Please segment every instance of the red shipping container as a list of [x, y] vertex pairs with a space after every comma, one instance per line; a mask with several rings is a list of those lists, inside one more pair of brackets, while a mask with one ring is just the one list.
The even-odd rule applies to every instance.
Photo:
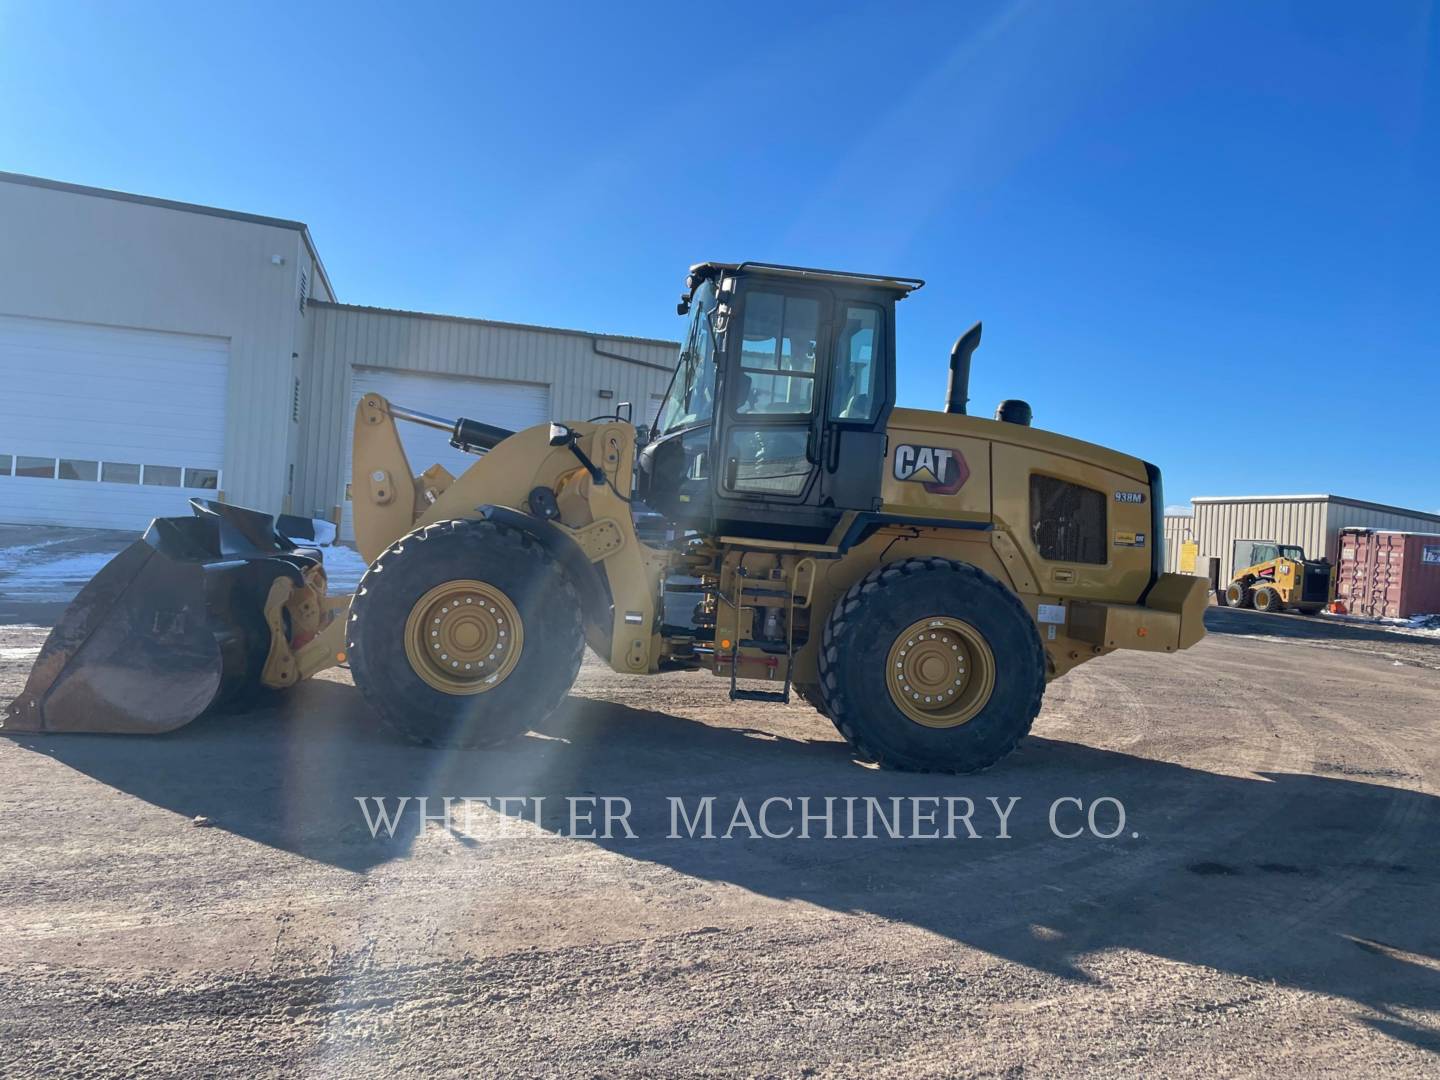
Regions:
[[1335, 594], [1352, 613], [1375, 617], [1406, 618], [1416, 615], [1440, 613], [1440, 534], [1345, 529], [1340, 532], [1340, 553]]

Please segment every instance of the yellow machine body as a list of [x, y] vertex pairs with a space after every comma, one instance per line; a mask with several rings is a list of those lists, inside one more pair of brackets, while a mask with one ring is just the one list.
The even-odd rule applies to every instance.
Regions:
[[[637, 674], [690, 665], [745, 679], [815, 684], [819, 627], [839, 595], [883, 562], [930, 555], [973, 564], [1009, 586], [1038, 622], [1050, 678], [1116, 648], [1173, 653], [1202, 638], [1206, 583], [1189, 575], [1165, 574], [1152, 584], [1152, 498], [1144, 464], [1135, 458], [1047, 431], [974, 417], [896, 408], [889, 425], [890, 456], [917, 442], [961, 456], [969, 475], [958, 494], [932, 495], [922, 483], [898, 480], [887, 462], [882, 523], [859, 543], [845, 545], [856, 515], [846, 515], [828, 542], [812, 544], [713, 536], [680, 553], [648, 546], [636, 534], [628, 502], [636, 439], [634, 427], [621, 422], [571, 424], [583, 452], [603, 469], [608, 483], [596, 484], [567, 447], [550, 445], [547, 425], [519, 431], [482, 456], [461, 477], [412, 472], [384, 398], [372, 393], [356, 410], [354, 454], [353, 516], [358, 547], [368, 561], [410, 530], [438, 521], [479, 517], [483, 506], [500, 506], [526, 514], [530, 493], [539, 486], [554, 492], [561, 516], [547, 525], [571, 537], [605, 576], [614, 608], [607, 621], [587, 611], [589, 643], [618, 671]], [[1030, 476], [1037, 472], [1102, 492], [1107, 501], [1103, 562], [1045, 559], [1031, 530]], [[696, 652], [687, 636], [661, 633], [662, 584], [676, 569], [715, 579], [715, 649]], [[734, 645], [753, 637], [754, 620], [776, 605], [797, 613], [788, 624], [806, 639], [795, 649], [792, 670], [771, 652]], [[782, 583], [757, 595], [755, 581]]]

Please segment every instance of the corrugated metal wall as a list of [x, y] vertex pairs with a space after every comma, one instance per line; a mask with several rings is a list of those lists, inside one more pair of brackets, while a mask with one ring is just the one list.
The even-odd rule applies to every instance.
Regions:
[[1440, 515], [1429, 514], [1417, 511], [1404, 511], [1397, 508], [1370, 506], [1338, 499], [1331, 503], [1329, 517], [1327, 522], [1329, 550], [1327, 554], [1334, 562], [1338, 557], [1338, 533], [1344, 527], [1361, 527], [1370, 529], [1415, 532], [1440, 532]]
[[1181, 545], [1194, 538], [1193, 529], [1194, 519], [1192, 515], [1166, 514], [1164, 520], [1165, 559], [1167, 572], [1178, 572]]
[[1263, 539], [1302, 546], [1309, 557], [1327, 557], [1334, 563], [1338, 557], [1338, 533], [1342, 527], [1357, 526], [1381, 529], [1434, 530], [1440, 523], [1440, 516], [1381, 506], [1329, 496], [1242, 500], [1196, 498], [1193, 502], [1195, 513], [1194, 529], [1200, 556], [1220, 557], [1222, 581], [1229, 579], [1234, 539]]
[[[308, 309], [311, 337], [302, 375], [302, 428], [295, 503], [297, 512], [312, 512], [340, 504], [346, 447], [351, 437], [351, 372], [353, 365], [548, 384], [556, 419], [584, 420], [609, 411], [620, 401], [632, 401], [637, 424], [653, 421], [659, 395], [667, 388], [679, 346], [675, 343], [620, 337], [314, 302]], [[596, 349], [632, 358], [623, 360], [605, 356]], [[613, 390], [613, 398], [601, 399], [600, 390]]]
[[1219, 556], [1221, 581], [1228, 581], [1232, 568], [1233, 541], [1237, 539], [1266, 539], [1288, 544], [1300, 544], [1308, 554], [1324, 550], [1327, 500], [1322, 497], [1295, 500], [1225, 501], [1191, 500], [1195, 513], [1195, 534], [1200, 557]]

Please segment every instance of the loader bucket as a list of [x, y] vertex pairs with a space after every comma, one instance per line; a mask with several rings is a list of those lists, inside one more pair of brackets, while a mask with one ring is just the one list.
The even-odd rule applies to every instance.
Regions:
[[320, 563], [318, 550], [299, 548], [276, 532], [269, 515], [202, 500], [191, 500], [194, 517], [155, 519], [144, 535], [106, 564], [75, 598], [45, 641], [24, 689], [0, 720], [2, 731], [157, 733], [179, 728], [219, 702], [259, 688], [260, 673], [270, 649], [271, 635], [263, 610], [271, 585], [282, 575], [299, 584], [306, 569]]

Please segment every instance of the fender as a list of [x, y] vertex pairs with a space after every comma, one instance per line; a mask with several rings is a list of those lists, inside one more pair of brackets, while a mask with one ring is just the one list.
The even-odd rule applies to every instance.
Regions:
[[529, 534], [559, 562], [579, 594], [585, 621], [603, 640], [605, 648], [601, 655], [607, 655], [613, 626], [613, 602], [607, 580], [600, 564], [591, 562], [576, 541], [546, 520], [505, 506], [486, 504], [475, 508], [478, 518]]

